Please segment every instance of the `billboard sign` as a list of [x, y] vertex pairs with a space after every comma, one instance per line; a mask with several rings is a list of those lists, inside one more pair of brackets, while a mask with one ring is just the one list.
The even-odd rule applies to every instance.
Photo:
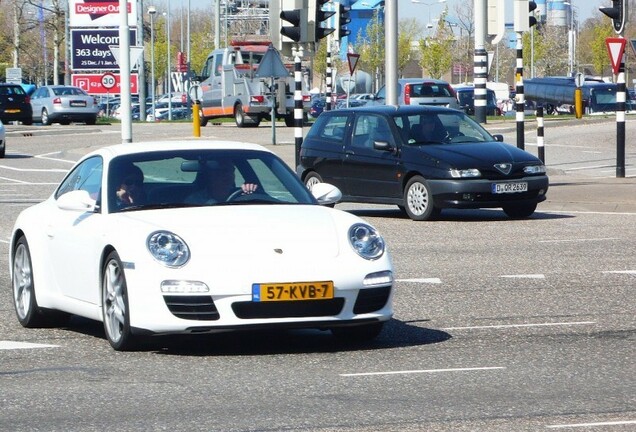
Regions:
[[[72, 85], [83, 89], [88, 93], [93, 95], [100, 94], [121, 94], [120, 78], [119, 74], [108, 73], [104, 74], [97, 73], [93, 74], [72, 74]], [[138, 94], [138, 74], [131, 74], [130, 80], [131, 84], [131, 94]], [[114, 76], [114, 84], [112, 79]]]
[[[109, 46], [112, 45], [119, 45], [119, 30], [83, 30], [71, 30], [72, 66], [72, 70], [119, 70], [119, 66]], [[130, 30], [130, 41], [136, 41], [136, 30]]]
[[[119, 1], [105, 0], [69, 0], [69, 27], [118, 27], [120, 24], [119, 9]], [[132, 27], [136, 27], [138, 14], [137, 1], [128, 0], [126, 3], [127, 7], [128, 25]]]

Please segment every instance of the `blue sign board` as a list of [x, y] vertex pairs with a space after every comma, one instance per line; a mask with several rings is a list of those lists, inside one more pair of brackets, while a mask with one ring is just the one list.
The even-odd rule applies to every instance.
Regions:
[[[83, 29], [81, 30], [71, 30], [71, 46], [72, 68], [74, 71], [83, 70], [119, 70], [119, 66], [110, 49], [109, 46], [114, 45], [119, 46], [119, 30], [115, 29], [110, 30], [98, 29], [89, 30]], [[130, 29], [130, 41], [136, 41], [136, 29]]]

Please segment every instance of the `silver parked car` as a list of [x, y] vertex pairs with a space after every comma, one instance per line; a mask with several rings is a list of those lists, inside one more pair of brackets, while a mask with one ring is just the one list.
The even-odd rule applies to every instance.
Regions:
[[[449, 83], [442, 80], [427, 78], [408, 78], [404, 79], [399, 79], [397, 92], [399, 105], [431, 105], [459, 109], [456, 93]], [[377, 104], [385, 104], [386, 93], [386, 88], [382, 87], [377, 93], [375, 99]]]
[[64, 125], [68, 125], [72, 122], [82, 122], [90, 125], [94, 125], [99, 111], [99, 106], [96, 99], [92, 96], [88, 95], [84, 90], [78, 87], [60, 85], [40, 86], [31, 97], [31, 104], [33, 112], [33, 122], [40, 122], [45, 125], [49, 125], [56, 122]]

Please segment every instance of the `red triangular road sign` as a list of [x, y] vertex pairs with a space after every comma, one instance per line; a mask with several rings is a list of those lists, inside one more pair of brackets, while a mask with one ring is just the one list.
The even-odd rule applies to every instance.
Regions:
[[618, 74], [620, 67], [626, 44], [626, 39], [622, 38], [606, 38], [606, 43], [612, 66], [614, 74]]
[[349, 66], [350, 73], [351, 75], [353, 74], [355, 70], [360, 56], [359, 54], [351, 53], [347, 53], [347, 58]]

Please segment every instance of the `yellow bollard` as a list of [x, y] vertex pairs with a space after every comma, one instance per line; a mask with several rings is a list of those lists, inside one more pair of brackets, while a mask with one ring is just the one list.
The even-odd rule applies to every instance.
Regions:
[[576, 87], [574, 97], [575, 95], [575, 116], [577, 119], [581, 119], [583, 115], [583, 105], [582, 94], [582, 90], [581, 88], [577, 88]]
[[201, 135], [201, 129], [199, 111], [199, 107], [200, 105], [198, 100], [193, 102], [192, 109], [193, 129], [193, 133], [194, 137], [200, 137]]

